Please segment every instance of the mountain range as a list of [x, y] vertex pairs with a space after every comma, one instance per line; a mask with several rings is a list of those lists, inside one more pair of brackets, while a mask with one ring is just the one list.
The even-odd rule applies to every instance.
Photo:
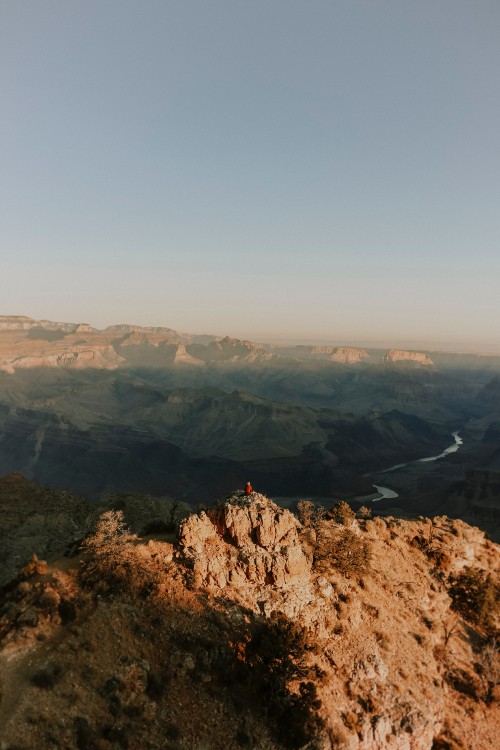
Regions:
[[[388, 484], [398, 491], [397, 510], [408, 514], [441, 510], [464, 517], [495, 534], [499, 533], [500, 500], [497, 489], [500, 422], [500, 357], [361, 348], [342, 345], [278, 346], [219, 336], [178, 333], [174, 329], [118, 324], [99, 331], [84, 323], [38, 321], [22, 316], [1, 316], [0, 321], [0, 473], [17, 471], [45, 486], [65, 489], [96, 500], [105, 492], [132, 491], [165, 494], [193, 503], [210, 501], [250, 479], [265, 493], [292, 502], [301, 496], [320, 497], [331, 503], [342, 497], [361, 502], [376, 495], [373, 484]], [[442, 453], [458, 429], [464, 441], [459, 453], [431, 464], [413, 464], [389, 475], [379, 474], [389, 467]], [[394, 503], [383, 499], [377, 507], [381, 513], [394, 511]]]

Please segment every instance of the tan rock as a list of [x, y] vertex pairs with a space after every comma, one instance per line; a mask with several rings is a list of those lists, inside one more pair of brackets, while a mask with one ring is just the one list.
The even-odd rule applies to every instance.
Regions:
[[384, 362], [401, 362], [405, 361], [412, 362], [423, 365], [432, 365], [434, 364], [431, 358], [427, 354], [420, 352], [391, 349], [387, 351], [384, 357]]
[[348, 347], [344, 346], [342, 347], [335, 347], [330, 357], [331, 360], [337, 362], [347, 364], [355, 364], [360, 362], [369, 357], [369, 355], [366, 349], [357, 347]]
[[238, 586], [250, 581], [254, 584], [284, 586], [298, 579], [309, 580], [311, 568], [299, 540], [298, 531], [300, 524], [293, 514], [281, 508], [267, 498], [254, 492], [250, 497], [236, 495], [220, 503], [208, 512], [190, 516], [181, 526], [179, 537], [182, 553], [191, 561], [198, 579], [205, 585], [215, 585], [221, 588], [229, 585]]

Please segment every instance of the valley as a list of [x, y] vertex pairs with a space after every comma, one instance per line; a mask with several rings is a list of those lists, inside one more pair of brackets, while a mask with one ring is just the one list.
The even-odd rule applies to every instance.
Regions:
[[[332, 504], [340, 498], [377, 500], [373, 485], [388, 486], [399, 496], [382, 498], [375, 506], [378, 513], [399, 512], [408, 515], [438, 511], [460, 515], [497, 535], [500, 502], [491, 473], [498, 470], [500, 447], [500, 357], [331, 346], [279, 347], [217, 336], [186, 334], [163, 328], [116, 325], [99, 332], [86, 324], [56, 323], [4, 316], [0, 321], [0, 473], [18, 472], [43, 486], [73, 491], [95, 502], [106, 492], [147, 492], [159, 496], [167, 495], [195, 505], [228, 493], [248, 479], [263, 492], [277, 498], [319, 497]], [[465, 441], [459, 452], [428, 464], [416, 462], [439, 454], [449, 446], [450, 434], [458, 430]], [[470, 489], [477, 471], [490, 472], [486, 499], [483, 503], [484, 477], [475, 489]]]

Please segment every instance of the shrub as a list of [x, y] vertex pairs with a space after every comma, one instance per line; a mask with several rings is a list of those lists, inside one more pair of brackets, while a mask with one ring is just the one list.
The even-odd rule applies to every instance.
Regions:
[[298, 510], [299, 520], [304, 527], [311, 527], [316, 528], [323, 519], [325, 515], [325, 511], [324, 507], [315, 505], [312, 501], [306, 500], [302, 501], [299, 501], [297, 506]]
[[370, 551], [367, 544], [360, 539], [353, 532], [346, 529], [339, 538], [335, 540], [333, 550], [330, 552], [333, 565], [345, 575], [350, 575], [366, 573], [370, 566]]
[[495, 639], [490, 639], [482, 648], [480, 652], [480, 660], [476, 666], [481, 678], [483, 684], [486, 703], [490, 703], [493, 699], [495, 693], [495, 689], [500, 683], [500, 649], [499, 645]]
[[111, 510], [102, 514], [97, 524], [95, 532], [84, 541], [81, 548], [89, 556], [82, 566], [81, 579], [87, 583], [96, 583], [100, 586], [122, 588], [141, 595], [146, 595], [151, 589], [155, 581], [154, 572], [146, 566], [144, 562], [138, 559], [134, 542], [138, 539], [126, 526], [123, 519], [123, 512]]
[[[281, 615], [276, 615], [267, 620], [258, 620], [253, 623], [246, 638], [244, 660], [245, 667], [250, 670], [249, 676], [262, 702], [263, 709], [268, 711], [279, 739], [288, 748], [299, 748], [311, 741], [317, 736], [323, 724], [317, 712], [321, 705], [315, 684], [307, 678], [315, 673], [314, 668], [308, 668], [305, 663], [306, 654], [314, 650], [314, 646], [309, 640], [306, 630]], [[298, 693], [290, 691], [290, 682], [300, 680]]]
[[355, 513], [346, 502], [341, 500], [332, 508], [328, 512], [327, 517], [331, 519], [337, 523], [344, 525], [348, 525], [355, 519], [356, 515]]
[[57, 664], [51, 664], [43, 666], [32, 675], [31, 680], [32, 684], [40, 688], [50, 689], [62, 678], [62, 668]]
[[449, 592], [452, 602], [453, 609], [461, 614], [465, 619], [479, 626], [491, 635], [495, 635], [495, 618], [498, 614], [498, 604], [500, 597], [500, 587], [491, 574], [483, 570], [467, 567], [460, 574], [449, 577], [448, 581], [450, 585]]
[[358, 510], [356, 514], [358, 518], [365, 519], [370, 519], [372, 515], [372, 511], [369, 507], [365, 506], [361, 506]]
[[136, 536], [132, 534], [124, 522], [123, 511], [110, 510], [101, 515], [97, 523], [95, 532], [84, 540], [81, 546], [82, 551], [87, 552], [95, 556], [101, 556], [109, 554], [115, 554], [117, 549], [125, 546], [136, 540]]

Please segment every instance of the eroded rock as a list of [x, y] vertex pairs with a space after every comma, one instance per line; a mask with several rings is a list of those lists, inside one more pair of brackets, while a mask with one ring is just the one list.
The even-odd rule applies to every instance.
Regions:
[[290, 513], [259, 493], [253, 493], [248, 497], [236, 494], [218, 504], [207, 512], [191, 516], [181, 524], [179, 536], [180, 548], [193, 567], [196, 583], [220, 588], [243, 585], [248, 582], [267, 585], [282, 586], [301, 580], [310, 581], [311, 565], [304, 552], [299, 540], [300, 522]]

